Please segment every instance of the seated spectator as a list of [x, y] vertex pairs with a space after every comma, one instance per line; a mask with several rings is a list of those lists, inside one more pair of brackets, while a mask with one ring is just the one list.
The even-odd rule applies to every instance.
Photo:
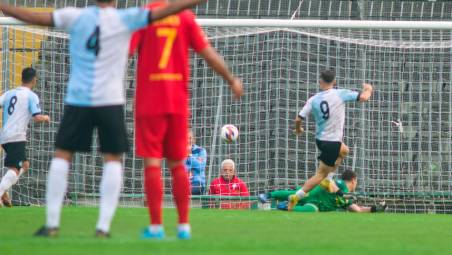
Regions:
[[[234, 161], [230, 159], [225, 159], [221, 164], [221, 169], [220, 176], [212, 181], [210, 185], [209, 191], [209, 195], [230, 196], [238, 196], [245, 197], [249, 196], [247, 185], [240, 179], [236, 175], [236, 170]], [[220, 208], [225, 209], [240, 209], [249, 208], [250, 204], [249, 202], [236, 202], [232, 201], [230, 202], [221, 202]]]
[[204, 193], [206, 185], [205, 169], [206, 169], [207, 154], [205, 149], [195, 144], [195, 140], [191, 129], [188, 134], [188, 156], [186, 160], [185, 165], [189, 174], [190, 181], [191, 185], [191, 191], [192, 195], [201, 195]]

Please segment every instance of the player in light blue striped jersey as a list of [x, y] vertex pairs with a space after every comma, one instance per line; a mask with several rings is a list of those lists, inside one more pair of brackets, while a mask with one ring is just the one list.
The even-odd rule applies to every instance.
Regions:
[[33, 68], [29, 67], [22, 70], [22, 85], [14, 89], [8, 91], [0, 96], [0, 105], [3, 109], [3, 114], [2, 129], [0, 137], [0, 142], [5, 153], [4, 166], [7, 168], [6, 173], [2, 178], [0, 184], [0, 207], [4, 204], [10, 208], [12, 205], [8, 195], [7, 190], [17, 183], [20, 176], [28, 170], [29, 163], [26, 157], [26, 145], [28, 125], [31, 119], [37, 122], [49, 122], [49, 116], [41, 114], [41, 111], [38, 97], [31, 89], [36, 85], [37, 81], [36, 72]]
[[5, 14], [34, 25], [51, 26], [65, 30], [70, 36], [69, 52], [71, 59], [71, 70], [65, 103], [64, 115], [57, 134], [55, 147], [56, 151], [49, 170], [46, 194], [46, 224], [35, 233], [36, 236], [51, 237], [57, 236], [59, 230], [61, 210], [65, 193], [67, 189], [69, 166], [75, 152], [90, 152], [94, 129], [98, 132], [100, 148], [104, 158], [103, 174], [100, 186], [100, 209], [98, 221], [96, 227], [96, 237], [103, 238], [109, 237], [110, 226], [119, 200], [123, 175], [122, 156], [128, 149], [128, 141], [125, 127], [124, 108], [125, 99], [123, 82], [125, 74], [130, 40], [133, 33], [153, 22], [191, 7], [203, 0], [188, 0], [172, 2], [166, 6], [152, 11], [142, 8], [115, 9], [115, 0], [97, 0], [96, 5], [85, 8], [65, 8], [46, 13], [37, 12], [5, 4], [0, 4], [0, 10]]
[[322, 91], [308, 99], [305, 105], [298, 115], [295, 120], [295, 133], [298, 135], [303, 133], [302, 121], [312, 114], [316, 123], [316, 144], [320, 152], [319, 161], [319, 166], [315, 175], [305, 182], [302, 188], [289, 197], [288, 211], [292, 210], [301, 199], [324, 179], [331, 173], [335, 172], [342, 161], [349, 153], [349, 149], [343, 142], [343, 134], [345, 118], [345, 102], [365, 102], [369, 100], [373, 91], [372, 85], [364, 83], [362, 91], [358, 92], [346, 89], [336, 89], [335, 73], [331, 70], [326, 70], [321, 72], [320, 77], [320, 88]]

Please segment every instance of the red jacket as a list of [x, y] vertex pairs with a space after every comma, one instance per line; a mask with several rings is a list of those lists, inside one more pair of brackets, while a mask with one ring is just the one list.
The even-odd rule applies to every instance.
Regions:
[[[247, 185], [240, 179], [237, 177], [235, 175], [231, 181], [227, 181], [222, 177], [217, 178], [212, 181], [210, 185], [209, 192], [210, 195], [227, 196], [249, 196]], [[250, 204], [249, 202], [231, 201], [226, 202], [221, 202], [219, 206], [223, 209], [244, 209], [249, 208]]]

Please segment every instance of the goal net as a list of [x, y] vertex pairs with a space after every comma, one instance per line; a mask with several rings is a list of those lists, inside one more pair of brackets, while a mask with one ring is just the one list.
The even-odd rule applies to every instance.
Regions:
[[[389, 202], [391, 211], [452, 213], [452, 158], [451, 153], [452, 135], [452, 71], [451, 67], [452, 37], [450, 30], [419, 28], [415, 22], [401, 30], [399, 21], [386, 28], [361, 25], [357, 28], [339, 27], [333, 25], [329, 28], [278, 25], [277, 21], [259, 20], [259, 24], [232, 26], [229, 19], [215, 25], [203, 22], [207, 35], [235, 73], [244, 80], [246, 95], [239, 101], [233, 100], [227, 84], [209, 68], [203, 60], [196, 56], [192, 59], [191, 96], [191, 124], [197, 144], [205, 148], [208, 154], [206, 174], [207, 184], [219, 176], [221, 161], [229, 157], [236, 162], [238, 176], [246, 182], [252, 196], [272, 190], [297, 186], [313, 175], [318, 163], [312, 118], [306, 125], [306, 132], [298, 138], [292, 134], [293, 120], [308, 98], [319, 91], [318, 78], [320, 71], [328, 68], [336, 70], [338, 87], [359, 90], [363, 82], [373, 83], [375, 90], [372, 100], [365, 104], [351, 103], [346, 106], [345, 141], [352, 151], [337, 173], [348, 169], [356, 171], [359, 178], [358, 193], [361, 203], [370, 204], [383, 200]], [[28, 156], [31, 162], [31, 169], [14, 188], [12, 193], [15, 203], [38, 205], [43, 204], [47, 171], [54, 148], [55, 133], [62, 116], [64, 96], [69, 73], [68, 36], [60, 31], [39, 29], [26, 26], [3, 26], [2, 31], [2, 67], [1, 77], [4, 91], [19, 84], [18, 78], [23, 67], [31, 64], [39, 70], [39, 84], [35, 89], [40, 98], [43, 110], [51, 116], [51, 125], [32, 124], [29, 135]], [[76, 154], [71, 168], [70, 183], [66, 202], [78, 205], [96, 205], [103, 164], [95, 140], [92, 154]], [[124, 188], [121, 199], [123, 206], [143, 206], [143, 164], [132, 151], [124, 159], [125, 172]], [[130, 141], [133, 145], [133, 108], [135, 60], [131, 59], [125, 84], [127, 93], [126, 118]], [[223, 124], [235, 124], [241, 133], [235, 144], [223, 144], [219, 137], [219, 130]], [[165, 171], [165, 194], [171, 207], [171, 187], [169, 171]], [[195, 206], [203, 205], [201, 196], [192, 201]], [[325, 21], [316, 21], [319, 27]]]

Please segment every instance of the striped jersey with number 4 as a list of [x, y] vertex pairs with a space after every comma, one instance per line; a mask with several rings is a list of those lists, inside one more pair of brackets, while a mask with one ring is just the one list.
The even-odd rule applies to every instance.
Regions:
[[55, 27], [63, 29], [69, 33], [71, 39], [69, 49], [71, 60], [71, 71], [65, 103], [72, 106], [91, 107], [123, 105], [125, 101], [124, 87], [123, 83], [126, 69], [130, 39], [135, 31], [148, 25], [151, 11], [141, 8], [116, 9], [112, 7], [102, 8], [95, 6], [85, 8], [76, 8], [70, 7], [56, 10], [52, 13]]
[[[200, 52], [209, 46], [209, 42], [205, 36], [203, 31], [196, 22], [194, 13], [188, 10], [156, 22], [151, 25], [135, 33], [132, 38], [130, 52], [132, 54], [137, 50], [139, 54], [137, 68], [136, 115], [179, 114], [188, 116], [188, 85], [190, 69], [189, 68], [189, 48], [193, 48], [195, 52]], [[159, 2], [155, 2], [148, 5], [146, 8], [153, 9], [163, 7], [166, 3]]]
[[41, 113], [38, 96], [27, 87], [18, 87], [18, 88], [10, 90], [0, 96], [0, 105], [3, 109], [3, 124], [0, 141], [1, 144], [26, 141], [28, 125], [32, 117]]
[[310, 98], [308, 100], [302, 110], [300, 111], [299, 116], [304, 119], [311, 113], [314, 117], [316, 124], [316, 139], [323, 141], [333, 141], [342, 142], [345, 117], [345, 102], [359, 101], [359, 94], [358, 92], [346, 89], [329, 89], [318, 93]]

